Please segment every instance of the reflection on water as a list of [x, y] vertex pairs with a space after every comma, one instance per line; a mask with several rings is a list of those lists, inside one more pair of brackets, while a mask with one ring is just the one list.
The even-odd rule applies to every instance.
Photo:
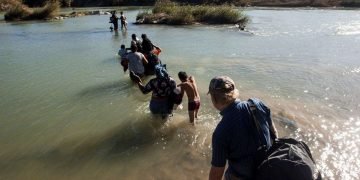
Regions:
[[340, 35], [356, 35], [360, 34], [360, 21], [354, 21], [356, 22], [351, 22], [346, 24], [340, 25], [337, 27], [337, 34]]
[[[0, 95], [0, 179], [144, 179], [206, 179], [210, 166], [212, 133], [220, 118], [206, 94], [209, 81], [215, 75], [228, 75], [234, 79], [241, 93], [242, 101], [254, 96], [263, 99], [270, 108], [281, 136], [289, 136], [304, 140], [308, 143], [320, 168], [327, 179], [359, 179], [359, 140], [360, 122], [358, 98], [360, 90], [358, 51], [359, 42], [358, 24], [360, 17], [356, 10], [276, 9], [248, 9], [252, 21], [247, 28], [248, 32], [239, 31], [235, 26], [137, 26], [129, 23], [128, 31], [109, 32], [108, 16], [88, 16], [52, 22], [1, 23], [0, 40]], [[186, 103], [184, 109], [175, 111], [170, 120], [164, 122], [158, 116], [152, 116], [148, 108], [149, 95], [143, 95], [122, 70], [116, 54], [121, 44], [129, 45], [132, 33], [141, 34], [146, 33], [154, 43], [162, 48], [161, 59], [175, 79], [178, 71], [185, 71], [196, 77], [202, 101], [196, 127], [189, 125]], [[130, 10], [125, 12], [129, 20], [134, 19], [139, 10]]]

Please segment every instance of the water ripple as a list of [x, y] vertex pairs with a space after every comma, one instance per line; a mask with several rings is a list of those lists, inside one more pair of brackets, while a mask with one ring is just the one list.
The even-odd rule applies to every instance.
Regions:
[[336, 27], [336, 34], [339, 35], [356, 35], [360, 34], [360, 21], [351, 21], [353, 22], [349, 22], [345, 24], [341, 24]]

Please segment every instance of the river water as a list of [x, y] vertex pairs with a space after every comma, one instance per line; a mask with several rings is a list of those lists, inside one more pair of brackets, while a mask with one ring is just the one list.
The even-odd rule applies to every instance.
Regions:
[[[108, 15], [87, 16], [49, 22], [30, 22], [0, 23], [0, 179], [207, 179], [211, 158], [211, 137], [214, 129], [221, 118], [206, 94], [209, 80], [216, 75], [227, 75], [235, 79], [242, 101], [252, 97], [259, 97], [271, 108], [274, 120], [281, 136], [295, 137], [308, 143], [318, 164], [326, 179], [360, 179], [360, 136], [360, 60], [360, 14], [358, 10], [331, 9], [298, 9], [254, 8], [244, 11], [252, 19], [247, 28], [249, 32], [242, 32], [232, 25], [210, 26], [203, 25], [187, 26], [131, 25], [140, 9], [128, 9], [124, 11], [129, 21], [128, 31], [109, 32]], [[183, 110], [177, 110], [169, 121], [165, 122], [151, 115], [147, 105], [151, 95], [143, 95], [122, 71], [116, 53], [121, 44], [129, 45], [132, 33], [139, 35], [146, 33], [152, 41], [163, 49], [160, 57], [167, 66], [170, 74], [177, 79], [177, 72], [182, 70], [196, 77], [202, 101], [199, 117], [194, 127], [188, 123], [187, 102], [185, 97]]]

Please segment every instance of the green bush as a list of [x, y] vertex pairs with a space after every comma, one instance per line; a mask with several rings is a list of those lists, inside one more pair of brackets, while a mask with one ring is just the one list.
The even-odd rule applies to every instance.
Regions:
[[203, 21], [212, 24], [226, 24], [235, 23], [239, 21], [241, 16], [239, 11], [233, 9], [233, 7], [225, 5], [223, 5], [215, 8], [213, 7], [209, 7], [207, 12], [201, 17], [200, 16], [201, 21]]
[[147, 11], [141, 11], [143, 12], [139, 12], [136, 17], [136, 21], [142, 19], [146, 18], [145, 17], [150, 15], [151, 14]]
[[160, 13], [164, 13], [170, 15], [176, 13], [176, 11], [178, 11], [180, 6], [176, 3], [169, 0], [158, 0], [155, 4], [153, 10], [151, 11], [155, 14]]
[[177, 12], [173, 12], [172, 16], [169, 17], [167, 23], [167, 24], [176, 25], [182, 25], [193, 24], [195, 21], [194, 17], [191, 12], [191, 9], [182, 9], [180, 10], [175, 11]]
[[23, 5], [19, 5], [15, 6], [7, 11], [5, 14], [5, 20], [9, 21], [16, 20], [39, 20], [52, 18], [56, 16], [59, 12], [60, 8], [60, 3], [57, 1], [50, 1], [45, 4], [45, 6], [41, 8], [37, 8], [32, 10], [27, 7]]
[[189, 5], [180, 5], [176, 3], [169, 0], [158, 0], [155, 5], [152, 11], [152, 15], [148, 14], [139, 13], [137, 17], [144, 20], [143, 22], [149, 23], [154, 22], [159, 23], [159, 21], [155, 18], [159, 17], [163, 18], [166, 14], [167, 19], [160, 22], [175, 25], [179, 25], [192, 24], [196, 22], [212, 24], [225, 24], [244, 23], [243, 25], [248, 22], [248, 18], [244, 15], [239, 10], [234, 8], [233, 6], [227, 5], [216, 6], [204, 5], [191, 6]]
[[20, 4], [18, 5], [17, 5], [11, 8], [6, 12], [4, 16], [5, 20], [10, 21], [15, 20], [19, 20], [23, 19], [31, 14], [31, 12], [28, 8], [22, 7], [24, 6]]
[[44, 7], [40, 8], [38, 8], [34, 9], [33, 13], [29, 15], [26, 19], [32, 20], [39, 19], [47, 19], [55, 17], [59, 13], [60, 9], [60, 3], [57, 1], [50, 1], [46, 3]]

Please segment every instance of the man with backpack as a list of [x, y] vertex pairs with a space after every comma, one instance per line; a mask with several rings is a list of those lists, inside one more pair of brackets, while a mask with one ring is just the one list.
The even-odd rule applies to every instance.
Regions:
[[[210, 180], [221, 180], [225, 171], [225, 179], [254, 179], [255, 159], [258, 147], [264, 144], [266, 149], [270, 148], [271, 144], [270, 129], [275, 129], [271, 119], [260, 118], [261, 120], [258, 125], [258, 127], [263, 130], [258, 134], [256, 130], [256, 125], [253, 120], [253, 115], [249, 103], [246, 101], [240, 101], [238, 98], [238, 91], [233, 80], [226, 76], [217, 76], [211, 80], [208, 94], [210, 94], [212, 103], [215, 108], [220, 111], [222, 117], [213, 134], [212, 141], [212, 166], [209, 175]], [[254, 105], [270, 117], [270, 111], [261, 101], [254, 99]], [[225, 170], [226, 162], [228, 162], [228, 167], [226, 171]]]
[[213, 134], [212, 141], [212, 166], [209, 175], [209, 180], [218, 180], [222, 179], [225, 169], [226, 162], [228, 162], [228, 167], [224, 176], [226, 180], [247, 180], [251, 179], [260, 180], [310, 180], [314, 179], [318, 180], [322, 179], [321, 174], [317, 169], [309, 148], [304, 142], [289, 138], [277, 138], [277, 133], [274, 125], [271, 119], [270, 109], [258, 99], [252, 98], [247, 101], [241, 101], [237, 99], [238, 95], [238, 91], [233, 80], [226, 76], [217, 76], [210, 81], [209, 92], [213, 106], [220, 111], [222, 117]]

